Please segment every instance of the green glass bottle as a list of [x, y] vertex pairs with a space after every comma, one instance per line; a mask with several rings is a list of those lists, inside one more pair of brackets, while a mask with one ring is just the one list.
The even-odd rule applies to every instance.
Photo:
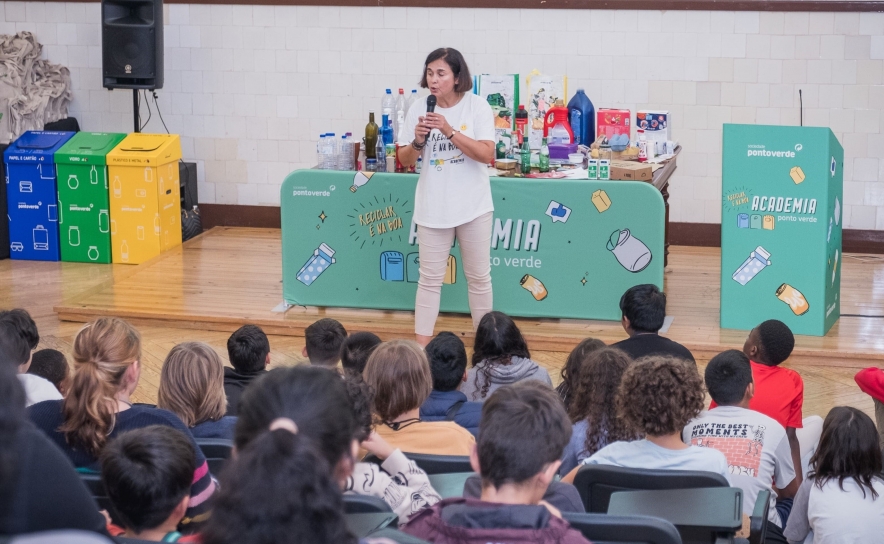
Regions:
[[496, 147], [496, 159], [504, 159], [506, 156], [506, 146], [502, 140], [498, 140]]
[[539, 172], [549, 172], [550, 168], [550, 164], [549, 149], [547, 142], [547, 138], [545, 136], [542, 140], [542, 143], [539, 156]]
[[370, 109], [369, 114], [369, 121], [365, 128], [365, 135], [364, 139], [365, 147], [365, 155], [366, 159], [372, 158], [377, 159], [376, 149], [378, 140], [379, 128], [375, 122], [374, 111]]
[[521, 171], [522, 174], [530, 174], [530, 166], [531, 152], [528, 139], [525, 135], [522, 138], [522, 143], [520, 151]]

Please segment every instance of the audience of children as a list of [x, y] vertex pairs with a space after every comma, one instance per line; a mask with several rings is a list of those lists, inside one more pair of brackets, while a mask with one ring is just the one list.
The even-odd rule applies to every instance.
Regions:
[[729, 470], [727, 477], [730, 485], [743, 489], [743, 513], [748, 516], [752, 515], [759, 492], [763, 490], [771, 490], [769, 513], [769, 542], [774, 536], [779, 543], [784, 541], [782, 533], [786, 520], [777, 512], [776, 498], [793, 498], [801, 482], [796, 477], [789, 443], [785, 428], [773, 419], [749, 408], [755, 390], [749, 358], [739, 350], [729, 350], [712, 357], [705, 370], [706, 388], [718, 407], [702, 413], [685, 427], [682, 437], [685, 443], [714, 449], [726, 454]]
[[27, 311], [20, 309], [14, 309], [0, 312], [0, 354], [5, 362], [10, 363], [17, 367], [18, 377], [25, 390], [27, 406], [47, 400], [61, 400], [62, 396], [58, 389], [50, 382], [44, 378], [28, 372], [31, 362], [32, 353], [37, 347], [39, 340], [39, 334], [35, 323]]
[[551, 386], [552, 382], [548, 372], [531, 359], [527, 344], [513, 319], [502, 312], [492, 311], [482, 317], [476, 330], [472, 360], [472, 368], [468, 371], [467, 380], [462, 384], [460, 389], [466, 396], [468, 400], [481, 401], [485, 399], [498, 387], [530, 379], [541, 381]]
[[346, 374], [359, 375], [361, 376], [369, 357], [376, 347], [381, 344], [381, 339], [373, 333], [369, 332], [356, 332], [346, 337], [341, 347], [341, 352], [340, 357], [342, 366]]
[[302, 351], [302, 355], [310, 360], [310, 364], [333, 368], [337, 366], [341, 356], [341, 348], [347, 336], [347, 330], [337, 321], [330, 318], [323, 318], [308, 326], [305, 330], [305, 346]]
[[[629, 365], [624, 374], [616, 398], [617, 414], [633, 432], [644, 434], [644, 439], [610, 443], [585, 460], [582, 464], [601, 464], [632, 468], [686, 470], [714, 472], [726, 477], [728, 473], [727, 459], [720, 451], [686, 444], [682, 440], [682, 432], [685, 426], [699, 414], [704, 407], [704, 389], [702, 380], [693, 362], [670, 356], [650, 356], [638, 360]], [[577, 469], [565, 478], [572, 482]]]
[[653, 284], [641, 284], [628, 289], [621, 297], [620, 304], [622, 315], [621, 323], [629, 338], [616, 343], [611, 346], [623, 351], [633, 360], [652, 355], [666, 355], [684, 359], [694, 362], [694, 357], [688, 349], [678, 343], [659, 335], [659, 330], [663, 328], [666, 315], [666, 295]]
[[270, 362], [270, 345], [267, 336], [257, 325], [244, 325], [232, 334], [227, 341], [227, 349], [230, 363], [233, 367], [224, 367], [224, 389], [227, 400], [226, 416], [236, 416], [240, 397], [245, 388], [255, 379], [265, 372]]
[[471, 466], [482, 478], [481, 498], [448, 498], [414, 515], [403, 528], [405, 532], [432, 542], [452, 542], [468, 544], [485, 544], [489, 542], [528, 542], [574, 544], [588, 542], [579, 532], [571, 528], [556, 509], [540, 502], [557, 473], [563, 449], [571, 434], [571, 426], [558, 395], [547, 385], [533, 381], [524, 381], [499, 388], [492, 393], [483, 406], [479, 440], [470, 453]]
[[[162, 425], [176, 428], [193, 440], [188, 429], [177, 416], [168, 411], [145, 405], [132, 405], [130, 396], [137, 386], [141, 371], [141, 339], [139, 334], [129, 323], [117, 318], [99, 318], [80, 329], [74, 340], [72, 353], [74, 368], [66, 398], [59, 401], [46, 401], [30, 406], [28, 412], [32, 423], [63, 451], [77, 468], [97, 472], [99, 468], [99, 457], [109, 440], [127, 431], [152, 425]], [[209, 500], [215, 489], [205, 458], [195, 445], [197, 461], [196, 468], [193, 472], [187, 515], [181, 522], [182, 532], [194, 532], [209, 513]]]
[[376, 432], [389, 443], [407, 453], [421, 453], [447, 455], [469, 455], [476, 440], [470, 432], [454, 422], [446, 421], [425, 421], [420, 416], [420, 408], [429, 397], [433, 386], [432, 376], [425, 352], [416, 342], [405, 340], [393, 340], [379, 345], [369, 358], [363, 374], [364, 380], [374, 390], [373, 409], [377, 422]]
[[424, 421], [453, 421], [477, 436], [482, 406], [480, 402], [468, 401], [466, 395], [457, 389], [467, 380], [467, 352], [461, 339], [451, 332], [440, 332], [425, 348], [431, 371], [433, 390], [420, 409], [420, 418]]
[[63, 353], [57, 350], [48, 348], [35, 351], [31, 358], [31, 363], [26, 373], [35, 375], [45, 379], [51, 383], [59, 392], [63, 397], [67, 380], [70, 374], [70, 369], [66, 358]]
[[232, 439], [236, 416], [225, 416], [227, 404], [224, 388], [224, 367], [220, 358], [212, 347], [202, 342], [186, 342], [174, 346], [165, 359], [161, 371], [157, 407], [173, 412], [189, 428], [193, 438], [219, 438]]
[[125, 432], [107, 444], [100, 456], [101, 476], [115, 518], [121, 523], [123, 527], [113, 527], [112, 535], [154, 542], [191, 542], [176, 529], [186, 514], [190, 497], [190, 487], [196, 464], [195, 448], [188, 437], [174, 428], [160, 425], [153, 425]]
[[4, 345], [0, 344], [0, 535], [12, 535], [61, 529], [74, 529], [105, 533], [105, 518], [99, 512], [97, 504], [66, 456], [39, 430], [29, 423], [25, 407], [26, 397], [21, 383], [16, 377], [16, 368], [3, 359]]
[[870, 417], [853, 407], [835, 407], [828, 414], [823, 424], [819, 445], [810, 462], [809, 474], [798, 489], [784, 534], [790, 543], [808, 542], [807, 537], [811, 532], [813, 544], [867, 543], [880, 542], [884, 533], [884, 484], [882, 478], [882, 453], [876, 428]]
[[573, 390], [581, 367], [587, 355], [594, 351], [605, 347], [605, 343], [600, 340], [592, 338], [586, 338], [579, 343], [569, 354], [561, 371], [561, 382], [556, 388], [565, 406], [567, 412], [570, 408], [572, 399], [571, 394]]
[[573, 426], [571, 438], [563, 453], [560, 474], [566, 475], [586, 459], [610, 443], [635, 440], [640, 437], [616, 414], [616, 397], [623, 375], [632, 361], [624, 352], [613, 348], [604, 348], [590, 351], [576, 364], [570, 397], [571, 402], [568, 414]]

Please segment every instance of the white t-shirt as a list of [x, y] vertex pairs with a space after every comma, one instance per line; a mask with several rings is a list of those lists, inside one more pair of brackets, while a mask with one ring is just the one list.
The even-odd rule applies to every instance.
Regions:
[[786, 430], [774, 419], [755, 411], [734, 406], [720, 406], [704, 412], [684, 428], [683, 441], [694, 446], [712, 448], [723, 453], [728, 461], [728, 480], [731, 486], [740, 488], [744, 491], [743, 513], [752, 516], [758, 494], [762, 489], [772, 490], [768, 516], [771, 522], [782, 528], [782, 523], [776, 508], [776, 495], [770, 486], [774, 482], [778, 488], [784, 488], [794, 480], [795, 472]]
[[600, 464], [631, 468], [706, 471], [728, 476], [727, 460], [721, 452], [712, 449], [693, 446], [679, 450], [673, 450], [661, 447], [645, 439], [628, 442], [615, 442], [603, 448], [590, 457], [584, 460], [582, 464]]
[[[452, 228], [469, 222], [493, 210], [489, 177], [486, 165], [468, 157], [437, 129], [432, 129], [422, 155], [422, 168], [416, 191], [413, 221], [417, 224], [429, 228]], [[471, 93], [466, 93], [457, 104], [450, 108], [436, 107], [435, 112], [444, 116], [452, 128], [477, 141], [495, 141], [494, 115], [487, 101]], [[403, 146], [411, 144], [415, 137], [414, 130], [419, 117], [426, 115], [426, 97], [416, 101], [408, 111], [404, 124], [398, 136], [398, 145]]]
[[17, 375], [25, 391], [27, 399], [26, 406], [30, 406], [37, 403], [49, 400], [62, 400], [63, 398], [57, 388], [49, 381], [39, 376], [25, 373]]
[[843, 490], [839, 487], [838, 478], [827, 481], [820, 490], [811, 478], [804, 480], [795, 497], [787, 526], [783, 533], [789, 541], [802, 542], [812, 531], [812, 543], [817, 544], [867, 544], [881, 542], [884, 538], [884, 480], [875, 477], [873, 485], [878, 494], [877, 498], [873, 499], [869, 490], [865, 488], [865, 496], [854, 478], [846, 478], [843, 482]]

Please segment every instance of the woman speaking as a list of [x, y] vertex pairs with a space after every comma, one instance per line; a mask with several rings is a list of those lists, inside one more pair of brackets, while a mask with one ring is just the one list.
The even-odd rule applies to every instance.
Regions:
[[461, 52], [451, 48], [441, 48], [430, 53], [426, 59], [420, 85], [429, 90], [436, 103], [434, 112], [431, 98], [416, 101], [408, 112], [397, 142], [399, 159], [404, 166], [411, 166], [422, 156], [422, 168], [416, 190], [414, 216], [418, 231], [420, 274], [415, 306], [415, 330], [417, 342], [424, 346], [431, 340], [440, 305], [441, 290], [447, 267], [449, 255], [455, 236], [460, 244], [463, 268], [468, 284], [469, 302], [474, 331], [482, 317], [492, 309], [492, 290], [490, 270], [490, 242], [492, 230], [493, 208], [487, 164], [493, 160], [495, 135], [493, 112], [485, 100], [471, 93], [472, 78]]

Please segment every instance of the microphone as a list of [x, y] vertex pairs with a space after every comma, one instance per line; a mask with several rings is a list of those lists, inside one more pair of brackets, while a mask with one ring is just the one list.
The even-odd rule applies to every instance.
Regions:
[[426, 100], [427, 106], [427, 113], [433, 113], [435, 109], [437, 101], [437, 99], [435, 95], [430, 94], [427, 98]]

